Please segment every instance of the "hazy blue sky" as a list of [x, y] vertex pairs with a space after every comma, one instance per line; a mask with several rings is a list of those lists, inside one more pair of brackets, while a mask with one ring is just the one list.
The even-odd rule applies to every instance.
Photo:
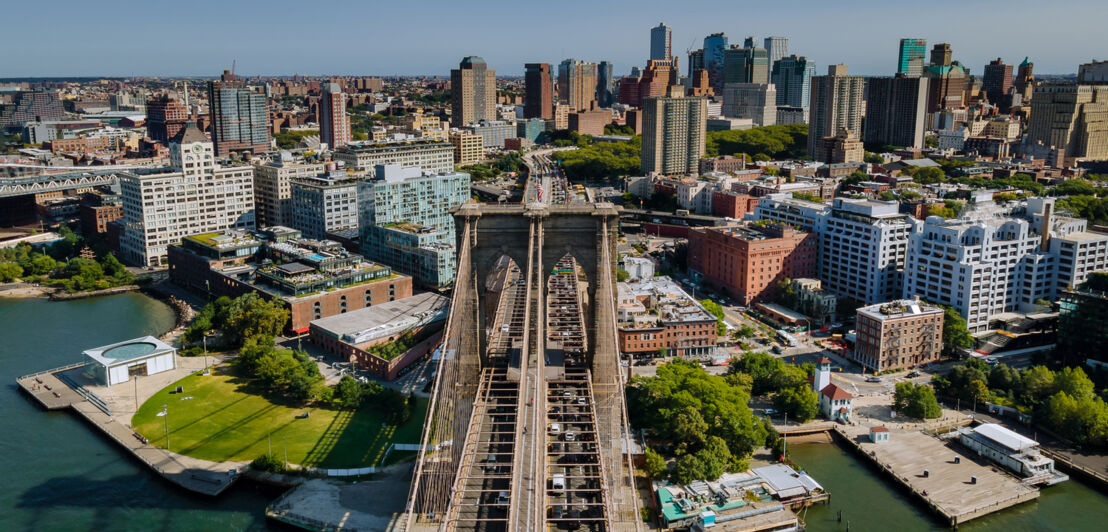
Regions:
[[525, 62], [556, 62], [566, 58], [613, 61], [618, 75], [646, 62], [650, 28], [663, 20], [673, 28], [673, 47], [684, 65], [686, 48], [700, 48], [705, 34], [723, 31], [733, 44], [748, 36], [782, 35], [790, 38], [790, 52], [808, 56], [822, 73], [830, 63], [847, 63], [854, 74], [891, 74], [894, 70], [899, 37], [917, 37], [953, 44], [954, 56], [979, 74], [987, 61], [999, 56], [1011, 64], [1030, 56], [1038, 73], [1073, 73], [1079, 63], [1108, 58], [1108, 3], [1103, 0], [888, 0], [683, 1], [679, 0], [557, 0], [541, 2], [489, 0], [358, 1], [212, 0], [184, 1], [57, 0], [9, 2], [2, 8], [5, 51], [0, 57], [0, 77], [47, 76], [216, 75], [235, 59], [242, 75], [325, 74], [447, 74], [464, 55], [480, 55], [501, 74], [519, 74]]

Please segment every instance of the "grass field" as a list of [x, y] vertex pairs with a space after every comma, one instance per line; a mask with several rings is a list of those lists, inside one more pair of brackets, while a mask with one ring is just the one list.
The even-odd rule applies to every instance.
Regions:
[[[356, 411], [284, 406], [250, 390], [248, 383], [218, 368], [211, 376], [191, 375], [158, 392], [143, 404], [133, 419], [134, 428], [156, 446], [166, 447], [165, 425], [168, 419], [170, 451], [212, 461], [236, 460], [250, 461], [267, 452], [269, 447], [280, 460], [286, 451], [289, 463], [326, 468], [353, 468], [375, 465], [390, 443], [418, 443], [427, 406], [426, 399], [418, 398], [410, 421], [399, 427], [385, 424], [381, 415], [370, 404]], [[158, 417], [163, 405], [167, 405], [168, 416]], [[178, 385], [183, 387], [183, 394], [171, 393]], [[296, 418], [309, 410], [309, 418]]]

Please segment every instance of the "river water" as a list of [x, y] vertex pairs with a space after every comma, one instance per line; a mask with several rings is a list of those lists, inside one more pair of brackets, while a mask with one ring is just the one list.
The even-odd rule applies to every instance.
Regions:
[[[216, 499], [191, 495], [152, 474], [76, 417], [66, 412], [45, 412], [18, 391], [14, 383], [18, 376], [79, 361], [84, 349], [148, 334], [158, 335], [172, 327], [175, 318], [169, 306], [140, 294], [125, 294], [87, 300], [52, 302], [42, 299], [0, 299], [0, 474], [0, 531], [69, 532], [149, 531], [265, 530], [264, 507], [280, 492], [243, 482]], [[832, 493], [832, 503], [811, 508], [804, 516], [810, 531], [846, 531], [879, 531], [909, 532], [946, 529], [909, 497], [859, 459], [833, 443], [791, 444], [790, 455]], [[1108, 521], [1108, 497], [1076, 480], [1043, 490], [1039, 500], [972, 522], [960, 529], [968, 531], [1102, 531]], [[837, 522], [838, 511], [843, 510], [843, 523]]]
[[18, 376], [80, 361], [82, 350], [148, 334], [158, 335], [172, 328], [175, 319], [169, 306], [143, 295], [132, 293], [78, 301], [53, 302], [43, 299], [0, 299], [0, 474], [0, 531], [87, 531], [92, 532], [125, 531], [159, 532], [219, 530], [265, 530], [264, 507], [280, 493], [242, 482], [217, 499], [191, 495], [154, 475], [71, 413], [44, 411], [18, 391], [14, 381]]
[[[811, 532], [848, 530], [852, 532], [875, 531], [913, 532], [948, 529], [898, 486], [882, 476], [861, 458], [832, 443], [804, 443], [789, 446], [790, 456], [832, 494], [831, 503], [810, 507], [804, 518]], [[960, 531], [1038, 532], [1043, 531], [1073, 532], [1106, 530], [1108, 519], [1108, 497], [1079, 481], [1072, 480], [1043, 489], [1038, 501], [1026, 503], [970, 522], [959, 527]], [[841, 509], [843, 521], [838, 523], [838, 513]]]

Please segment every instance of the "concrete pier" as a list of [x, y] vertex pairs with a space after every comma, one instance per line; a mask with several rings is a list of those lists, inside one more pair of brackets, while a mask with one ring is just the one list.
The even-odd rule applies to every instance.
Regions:
[[20, 389], [47, 410], [69, 409], [130, 453], [135, 458], [172, 483], [194, 492], [214, 496], [223, 492], [239, 478], [238, 472], [248, 466], [246, 462], [210, 462], [170, 452], [147, 443], [133, 429], [130, 423], [135, 407], [166, 386], [203, 367], [204, 361], [200, 358], [177, 357], [178, 369], [140, 378], [137, 383], [128, 382], [111, 387], [94, 386], [82, 374], [84, 364], [76, 364], [21, 377], [16, 381]]
[[1039, 490], [1000, 470], [992, 464], [926, 433], [916, 430], [890, 429], [890, 440], [877, 445], [869, 440], [868, 426], [836, 426], [834, 433], [924, 502], [948, 524], [954, 527], [976, 518], [1038, 498]]

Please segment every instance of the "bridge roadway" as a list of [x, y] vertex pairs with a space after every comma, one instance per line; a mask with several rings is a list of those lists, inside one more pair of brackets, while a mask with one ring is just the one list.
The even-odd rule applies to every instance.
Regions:
[[[459, 275], [424, 440], [409, 503], [407, 530], [539, 531], [560, 530], [641, 530], [631, 461], [620, 451], [629, 434], [615, 342], [610, 232], [614, 233], [617, 212], [611, 205], [552, 207], [535, 203], [525, 206], [479, 206], [486, 216], [524, 214], [517, 230], [488, 230], [493, 236], [477, 236], [474, 211], [456, 213], [460, 228]], [[565, 228], [547, 218], [564, 209], [574, 224], [593, 224], [593, 243], [565, 233]], [[477, 266], [487, 259], [469, 255], [483, 239], [506, 251], [488, 271]], [[506, 248], [516, 240], [527, 253], [523, 256]], [[480, 361], [475, 370], [465, 353], [479, 354]], [[604, 346], [600, 349], [588, 340], [593, 336]], [[472, 374], [473, 392], [464, 384]], [[459, 415], [465, 415], [466, 423], [458, 426]], [[485, 309], [492, 319], [482, 318]]]

